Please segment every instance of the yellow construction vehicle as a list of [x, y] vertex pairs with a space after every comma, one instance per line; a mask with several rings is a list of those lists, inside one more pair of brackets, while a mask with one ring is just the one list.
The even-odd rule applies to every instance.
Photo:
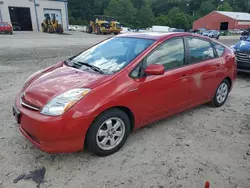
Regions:
[[63, 29], [61, 24], [58, 23], [58, 19], [57, 21], [56, 18], [55, 14], [52, 14], [52, 20], [49, 14], [45, 14], [44, 16], [45, 18], [42, 24], [41, 23], [42, 30], [43, 32], [52, 33], [57, 33], [61, 34], [63, 33]]
[[120, 22], [119, 22], [115, 19], [112, 17], [110, 17], [109, 20], [110, 29], [110, 33], [114, 33], [115, 35], [119, 34], [122, 30]]
[[119, 34], [121, 30], [121, 28], [120, 23], [115, 20], [114, 18], [107, 16], [99, 15], [95, 15], [95, 21], [90, 21], [90, 23], [88, 27], [87, 25], [86, 31], [87, 33], [104, 34], [111, 34], [109, 33]]

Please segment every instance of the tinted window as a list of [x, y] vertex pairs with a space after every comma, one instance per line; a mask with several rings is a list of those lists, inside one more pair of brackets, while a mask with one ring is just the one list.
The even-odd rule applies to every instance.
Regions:
[[184, 43], [182, 38], [177, 38], [179, 39], [173, 39], [169, 41], [166, 42], [155, 50], [147, 59], [147, 65], [154, 64], [160, 64], [164, 66], [166, 70], [167, 69], [172, 69], [184, 65], [184, 61], [185, 57], [184, 52]]
[[142, 39], [136, 38], [132, 38], [124, 37], [126, 38], [119, 37], [117, 38], [113, 38], [105, 41], [85, 51], [71, 60], [73, 63], [82, 62], [95, 66], [102, 70], [105, 74], [111, 74], [120, 70], [129, 63], [154, 42], [154, 40]]
[[219, 44], [215, 43], [214, 42], [214, 46], [219, 57], [221, 57], [223, 55], [225, 48], [225, 47]]
[[188, 43], [190, 50], [190, 57], [191, 63], [194, 63], [206, 60], [211, 59], [215, 57], [214, 54], [213, 48], [210, 43], [210, 42], [203, 40], [195, 38], [188, 38]]

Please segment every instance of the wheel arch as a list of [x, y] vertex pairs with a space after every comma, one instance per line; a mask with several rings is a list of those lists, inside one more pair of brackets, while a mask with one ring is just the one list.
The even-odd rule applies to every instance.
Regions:
[[232, 86], [233, 82], [232, 84], [232, 80], [229, 76], [227, 77], [223, 80], [227, 80], [229, 83], [229, 90], [231, 90]]
[[[125, 106], [112, 106], [114, 107], [110, 107], [102, 111], [97, 115], [88, 128], [86, 134], [87, 135], [91, 126], [96, 119], [98, 117], [102, 114], [110, 110], [114, 109], [118, 109], [122, 111], [126, 114], [128, 115], [130, 122], [131, 126], [130, 124], [131, 127], [130, 128], [131, 132], [134, 128], [135, 122], [135, 118], [134, 114], [131, 109]], [[84, 143], [85, 146], [87, 141], [87, 139], [86, 141], [87, 136], [85, 136]]]

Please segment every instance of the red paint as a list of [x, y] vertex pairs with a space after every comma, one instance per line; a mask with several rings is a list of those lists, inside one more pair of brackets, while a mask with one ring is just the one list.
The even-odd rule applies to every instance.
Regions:
[[239, 25], [237, 20], [234, 19], [230, 17], [228, 17], [215, 11], [212, 12], [197, 20], [193, 23], [193, 29], [205, 28], [208, 30], [212, 30], [210, 29], [216, 30], [220, 30], [221, 21], [222, 22], [228, 22], [228, 29], [243, 29], [250, 28], [250, 24], [248, 25]]
[[165, 71], [164, 66], [157, 64], [153, 64], [149, 65], [145, 70], [145, 73], [148, 75], [163, 75]]
[[[20, 127], [21, 133], [36, 146], [44, 151], [57, 153], [64, 152], [73, 152], [83, 149], [86, 134], [89, 127], [96, 117], [103, 112], [108, 109], [116, 107], [124, 107], [128, 109], [133, 113], [134, 119], [134, 130], [144, 126], [150, 123], [176, 113], [183, 111], [211, 100], [219, 83], [227, 77], [231, 79], [233, 84], [236, 77], [236, 73], [235, 58], [233, 54], [227, 47], [223, 57], [212, 60], [185, 66], [172, 70], [162, 72], [162, 66], [156, 65], [152, 65], [147, 68], [149, 73], [158, 75], [149, 75], [142, 78], [132, 79], [129, 74], [142, 60], [149, 53], [158, 45], [167, 40], [177, 36], [193, 36], [189, 33], [171, 33], [169, 34], [130, 34], [117, 36], [130, 37], [151, 38], [157, 40], [154, 44], [142, 53], [127, 66], [120, 71], [112, 75], [105, 75], [86, 72], [69, 67], [60, 62], [40, 72], [36, 73], [29, 78], [22, 90], [17, 93], [15, 104], [21, 113]], [[93, 90], [71, 108], [63, 115], [54, 117], [42, 115], [39, 111], [34, 111], [24, 107], [20, 103], [21, 92], [25, 91], [24, 100], [31, 105], [41, 108], [54, 97], [68, 90], [77, 87], [86, 87]], [[195, 36], [209, 40], [208, 38], [196, 35]]]
[[204, 188], [210, 188], [210, 185], [208, 181], [207, 183], [206, 181], [205, 186]]
[[6, 22], [0, 22], [0, 32], [12, 32], [13, 30], [11, 25]]

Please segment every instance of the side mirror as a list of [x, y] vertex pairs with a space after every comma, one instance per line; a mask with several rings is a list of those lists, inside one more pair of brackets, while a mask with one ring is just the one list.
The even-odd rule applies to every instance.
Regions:
[[165, 69], [163, 65], [157, 64], [152, 64], [148, 66], [147, 66], [145, 70], [145, 73], [148, 75], [163, 75], [165, 73]]

